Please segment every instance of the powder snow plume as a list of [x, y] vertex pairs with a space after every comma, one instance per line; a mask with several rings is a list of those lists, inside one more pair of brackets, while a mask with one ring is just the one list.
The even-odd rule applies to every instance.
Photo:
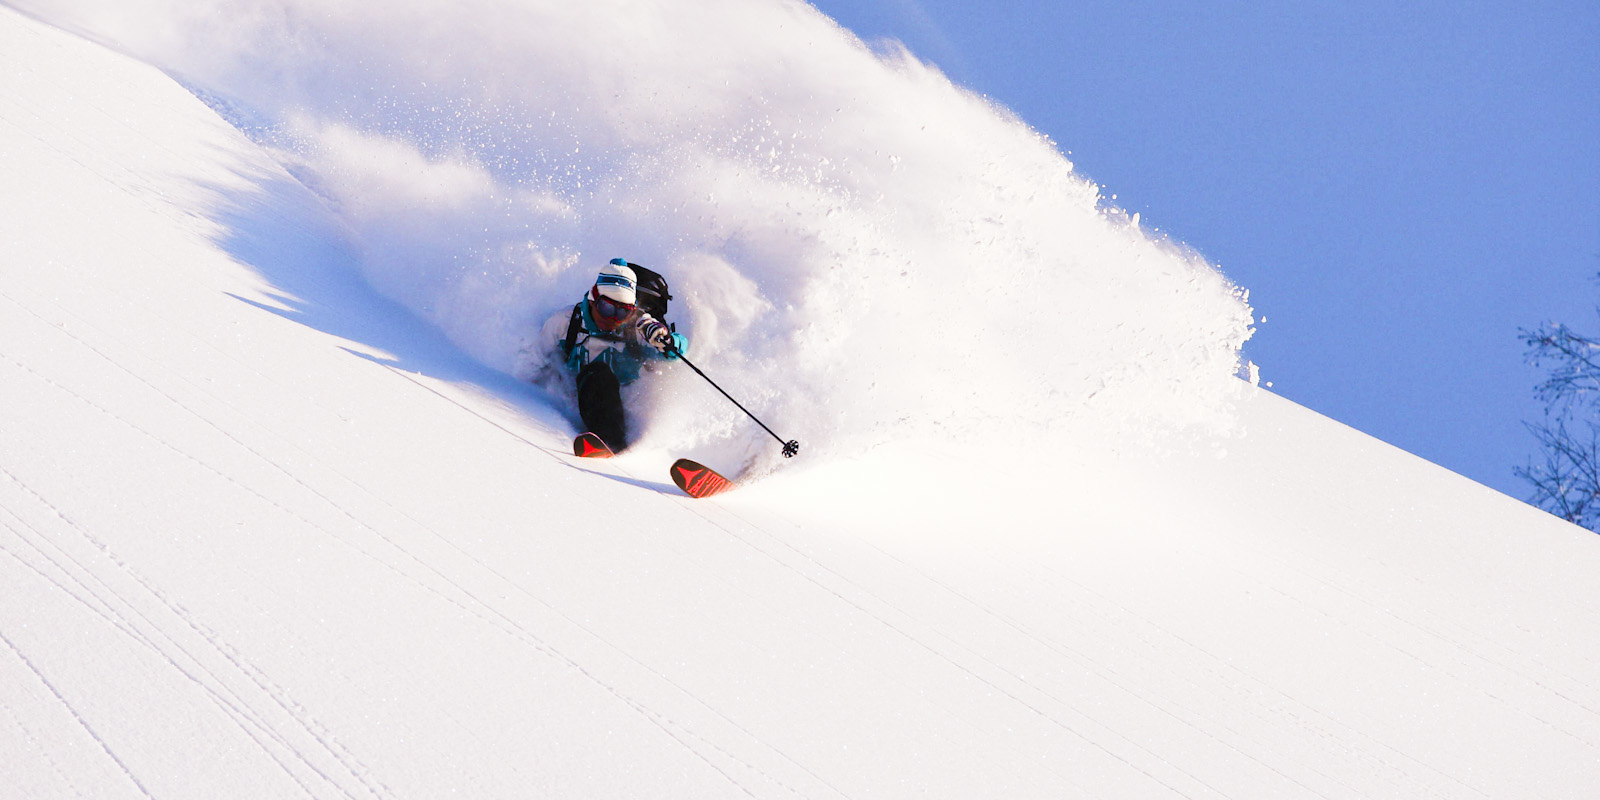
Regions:
[[[199, 4], [169, 0], [20, 0], [13, 5], [142, 57], [201, 94], [324, 197], [352, 238], [372, 286], [433, 322], [472, 356], [498, 369], [527, 375], [543, 345], [533, 335], [551, 314], [564, 314], [608, 259], [621, 256], [667, 274], [676, 297], [670, 318], [692, 339], [691, 357], [753, 411], [816, 453], [924, 434], [968, 441], [1001, 428], [1025, 435], [1111, 436], [1168, 429], [1226, 430], [1242, 345], [1252, 332], [1247, 296], [1196, 253], [1150, 233], [1105, 201], [1053, 144], [1006, 110], [960, 87], [894, 43], [870, 47], [805, 3], [788, 0], [686, 0], [682, 2], [511, 0], [236, 0]], [[681, 368], [635, 390], [642, 444], [767, 452], [771, 441]]]

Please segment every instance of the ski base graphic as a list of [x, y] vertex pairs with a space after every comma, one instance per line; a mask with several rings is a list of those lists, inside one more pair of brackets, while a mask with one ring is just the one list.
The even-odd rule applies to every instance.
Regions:
[[708, 497], [734, 488], [735, 484], [713, 470], [689, 459], [680, 459], [672, 465], [670, 472], [674, 483], [688, 495], [695, 498]]
[[585, 432], [576, 437], [573, 441], [573, 451], [576, 456], [588, 458], [609, 458], [615, 455], [612, 451], [599, 436], [590, 432]]

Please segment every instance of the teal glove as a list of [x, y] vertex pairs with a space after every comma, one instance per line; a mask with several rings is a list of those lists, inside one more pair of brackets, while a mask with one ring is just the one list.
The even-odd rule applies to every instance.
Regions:
[[667, 360], [677, 360], [681, 354], [686, 354], [688, 344], [688, 339], [682, 334], [675, 332], [670, 333], [671, 345], [663, 352]]

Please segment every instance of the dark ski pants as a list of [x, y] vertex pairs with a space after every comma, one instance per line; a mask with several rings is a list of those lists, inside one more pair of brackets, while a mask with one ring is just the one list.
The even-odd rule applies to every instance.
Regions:
[[582, 368], [577, 377], [577, 391], [579, 412], [585, 428], [599, 436], [614, 452], [620, 452], [627, 447], [624, 412], [620, 394], [620, 383], [608, 365], [600, 362], [593, 362]]

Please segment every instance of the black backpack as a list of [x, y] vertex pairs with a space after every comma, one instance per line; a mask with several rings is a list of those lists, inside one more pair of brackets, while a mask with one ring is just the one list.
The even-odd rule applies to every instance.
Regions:
[[[671, 297], [666, 280], [661, 274], [628, 261], [627, 266], [635, 272], [636, 280], [636, 306], [657, 320], [666, 323], [665, 317]], [[581, 303], [574, 305], [565, 339], [563, 352], [569, 354], [575, 344], [577, 335], [582, 328]], [[669, 328], [675, 330], [675, 325], [669, 324]]]
[[654, 318], [665, 323], [665, 317], [671, 297], [668, 290], [668, 284], [662, 275], [648, 268], [630, 262], [626, 265], [636, 273], [636, 286], [637, 306]]

